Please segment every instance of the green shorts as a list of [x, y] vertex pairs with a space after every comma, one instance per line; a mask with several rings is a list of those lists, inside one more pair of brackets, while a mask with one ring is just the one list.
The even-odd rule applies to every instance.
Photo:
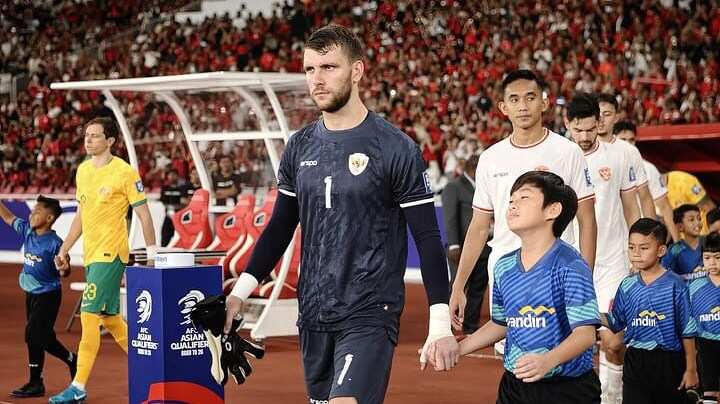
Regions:
[[93, 263], [85, 268], [85, 273], [87, 285], [83, 293], [81, 308], [81, 312], [114, 315], [119, 313], [120, 305], [120, 292], [121, 282], [125, 269], [125, 264], [118, 258], [111, 262], [99, 262]]

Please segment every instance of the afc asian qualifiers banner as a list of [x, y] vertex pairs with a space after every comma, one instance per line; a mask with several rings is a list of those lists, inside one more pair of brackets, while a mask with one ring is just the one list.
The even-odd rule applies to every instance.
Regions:
[[220, 266], [205, 266], [161, 269], [136, 266], [127, 268], [127, 293], [129, 349], [128, 358], [129, 404], [148, 404], [162, 402], [197, 404], [215, 404], [224, 402], [224, 389], [213, 378], [210, 371], [212, 358], [204, 334], [194, 328], [189, 318], [190, 312], [196, 303], [207, 297], [222, 293], [222, 275]]

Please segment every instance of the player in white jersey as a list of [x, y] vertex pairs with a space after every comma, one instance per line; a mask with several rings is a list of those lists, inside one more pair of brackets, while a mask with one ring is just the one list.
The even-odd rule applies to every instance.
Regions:
[[[627, 254], [627, 230], [640, 216], [636, 200], [635, 175], [625, 153], [615, 144], [602, 142], [597, 139], [597, 123], [600, 112], [596, 99], [591, 94], [579, 93], [567, 105], [565, 123], [573, 139], [584, 152], [592, 180], [595, 186], [595, 211], [598, 225], [596, 262], [593, 274], [593, 281], [597, 298], [597, 303], [601, 312], [609, 311], [611, 302], [622, 280], [628, 275], [630, 266]], [[604, 328], [599, 331], [601, 342], [600, 368], [603, 403], [619, 403], [622, 398], [622, 367], [624, 352], [623, 333], [615, 334]]]
[[[517, 178], [528, 171], [545, 170], [557, 174], [576, 191], [579, 201], [577, 215], [579, 226], [579, 238], [571, 229], [563, 234], [563, 240], [579, 246], [583, 256], [592, 268], [595, 260], [596, 229], [593, 186], [581, 149], [571, 141], [542, 127], [542, 114], [548, 107], [547, 100], [542, 95], [541, 82], [535, 74], [528, 70], [515, 70], [506, 76], [502, 84], [503, 99], [499, 103], [499, 109], [513, 124], [513, 132], [507, 138], [491, 146], [480, 155], [476, 176], [476, 188], [473, 203], [474, 208], [473, 217], [467, 232], [458, 269], [451, 294], [450, 307], [454, 326], [461, 330], [465, 303], [465, 288], [467, 280], [488, 238], [492, 217], [503, 219], [508, 208], [511, 188]], [[491, 244], [492, 250], [488, 263], [489, 287], [492, 288], [494, 266], [500, 257], [520, 247], [520, 239], [509, 230], [505, 220], [496, 220]]]
[[[680, 241], [680, 237], [677, 228], [674, 224], [673, 219], [673, 211], [667, 196], [668, 192], [667, 185], [665, 180], [655, 165], [643, 158], [643, 162], [648, 181], [649, 190], [657, 211], [668, 229], [674, 242]], [[623, 140], [635, 146], [637, 129], [635, 124], [628, 120], [618, 121], [614, 126], [613, 133], [618, 139]]]
[[598, 136], [601, 141], [616, 144], [624, 149], [630, 159], [633, 170], [636, 176], [637, 188], [637, 193], [639, 197], [641, 206], [641, 215], [644, 217], [656, 218], [655, 207], [649, 189], [647, 177], [639, 150], [635, 146], [623, 141], [619, 141], [613, 134], [613, 129], [615, 124], [618, 120], [618, 111], [619, 105], [617, 99], [613, 95], [605, 93], [600, 93], [595, 95], [598, 101], [600, 109], [600, 118], [598, 122]]

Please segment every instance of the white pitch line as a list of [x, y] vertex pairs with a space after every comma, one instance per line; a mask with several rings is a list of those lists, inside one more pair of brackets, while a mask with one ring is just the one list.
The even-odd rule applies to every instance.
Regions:
[[498, 360], [502, 361], [504, 357], [492, 354], [485, 354], [479, 353], [481, 354], [468, 354], [464, 356], [481, 359], [491, 359]]

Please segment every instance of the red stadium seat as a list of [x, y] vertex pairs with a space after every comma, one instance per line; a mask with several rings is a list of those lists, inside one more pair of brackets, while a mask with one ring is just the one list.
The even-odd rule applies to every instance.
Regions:
[[228, 252], [227, 258], [224, 262], [224, 272], [229, 273], [236, 277], [243, 272], [248, 263], [253, 248], [260, 235], [266, 226], [271, 215], [274, 204], [277, 197], [277, 190], [272, 190], [267, 193], [263, 206], [255, 211], [253, 215], [246, 215], [244, 220], [246, 233], [245, 240], [235, 249]]
[[[245, 219], [246, 215], [252, 215], [255, 207], [255, 199], [254, 195], [242, 195], [239, 198], [233, 210], [225, 214], [218, 216], [215, 220], [215, 237], [213, 241], [207, 248], [210, 251], [227, 251], [227, 255], [221, 259], [207, 260], [207, 264], [216, 264], [223, 265], [232, 251], [236, 251], [244, 243], [246, 234]], [[230, 277], [230, 274], [224, 272], [224, 278]]]
[[194, 193], [188, 206], [180, 210], [173, 215], [172, 220], [175, 230], [175, 234], [167, 247], [191, 249], [205, 248], [212, 242], [212, 234], [209, 221], [209, 206], [210, 196], [208, 190], [200, 189]]

